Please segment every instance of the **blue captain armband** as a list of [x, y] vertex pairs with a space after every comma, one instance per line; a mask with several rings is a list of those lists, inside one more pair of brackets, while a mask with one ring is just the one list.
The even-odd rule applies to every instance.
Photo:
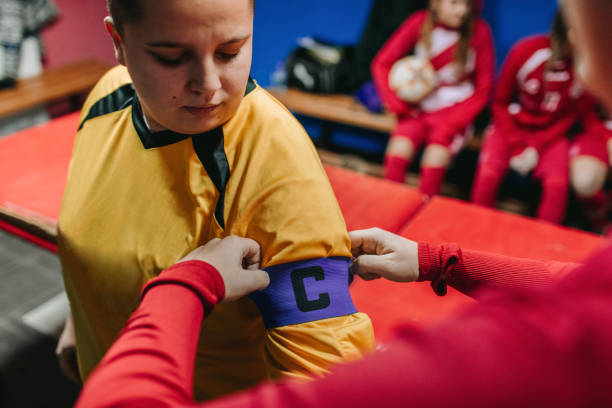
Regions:
[[349, 290], [349, 269], [350, 259], [343, 257], [319, 258], [282, 264], [264, 268], [270, 276], [270, 285], [264, 290], [253, 292], [249, 296], [257, 305], [263, 318], [266, 328], [270, 328], [307, 322], [356, 313], [357, 311], [352, 301]]

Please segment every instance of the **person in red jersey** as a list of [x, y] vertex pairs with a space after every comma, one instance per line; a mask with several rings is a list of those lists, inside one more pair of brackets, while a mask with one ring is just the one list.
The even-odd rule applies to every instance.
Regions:
[[608, 217], [609, 205], [609, 198], [604, 191], [604, 185], [608, 174], [610, 161], [612, 157], [610, 153], [612, 146], [612, 118], [600, 104], [586, 114], [582, 124], [583, 130], [572, 140], [570, 150], [570, 179], [571, 185], [582, 207], [586, 220], [590, 223], [590, 227], [597, 232], [605, 232], [609, 225]]
[[358, 257], [353, 270], [365, 279], [380, 277], [400, 281], [429, 280], [437, 293], [443, 295], [448, 284], [467, 294], [479, 293], [480, 304], [434, 328], [424, 330], [406, 325], [399, 327], [396, 341], [383, 351], [357, 362], [339, 366], [329, 376], [309, 382], [266, 383], [249, 391], [201, 405], [194, 403], [192, 390], [195, 351], [201, 323], [219, 301], [235, 298], [266, 283], [266, 276], [257, 268], [258, 246], [254, 241], [232, 237], [208, 243], [145, 285], [142, 304], [129, 320], [127, 326], [88, 381], [77, 404], [77, 408], [92, 407], [188, 406], [217, 407], [336, 407], [407, 406], [444, 406], [459, 402], [473, 406], [603, 406], [612, 402], [612, 392], [607, 385], [612, 365], [612, 329], [604, 322], [612, 320], [612, 247], [581, 268], [571, 264], [520, 259], [461, 249], [451, 243], [437, 246], [414, 242], [378, 229], [351, 232], [353, 252]]
[[[449, 284], [471, 294], [478, 286], [481, 301], [453, 318], [426, 329], [403, 326], [398, 331], [397, 341], [386, 350], [360, 361], [340, 366], [329, 376], [309, 382], [266, 383], [250, 390], [197, 406], [191, 398], [191, 390], [195, 345], [202, 317], [210, 313], [215, 303], [224, 297], [238, 296], [265, 284], [265, 277], [257, 271], [257, 245], [247, 239], [215, 240], [164, 272], [145, 287], [143, 301], [122, 334], [85, 385], [76, 407], [266, 407], [413, 406], [446, 407], [453, 405], [477, 407], [531, 407], [554, 406], [565, 407], [612, 406], [612, 390], [609, 386], [612, 373], [612, 247], [608, 247], [580, 266], [524, 260], [459, 249], [456, 245], [434, 246], [416, 243], [379, 230], [352, 232], [353, 253], [357, 256], [354, 272], [368, 279], [378, 276], [401, 281], [432, 279], [437, 289]], [[612, 3], [606, 0], [565, 0], [576, 42], [583, 45], [577, 61], [578, 71], [585, 83], [608, 107], [612, 109], [612, 77], [604, 75], [612, 69], [612, 51], [607, 40], [612, 34], [608, 16], [612, 14]], [[503, 290], [486, 290], [487, 286], [505, 286]], [[250, 282], [249, 286], [235, 287], [237, 282]]]
[[590, 99], [585, 97], [582, 87], [574, 79], [571, 48], [567, 39], [567, 28], [559, 11], [555, 17], [550, 35], [536, 35], [522, 40], [511, 49], [504, 63], [498, 82], [492, 109], [494, 119], [485, 136], [485, 141], [481, 151], [471, 199], [475, 203], [486, 206], [494, 206], [499, 186], [509, 168], [524, 176], [531, 175], [542, 182], [542, 195], [537, 214], [538, 218], [561, 224], [565, 215], [569, 186], [568, 132], [580, 119], [580, 112], [591, 109]]
[[[494, 70], [494, 48], [489, 27], [484, 20], [478, 17], [481, 2], [469, 0], [431, 0], [429, 10], [417, 12], [407, 19], [385, 44], [374, 59], [371, 67], [373, 79], [383, 104], [397, 117], [397, 126], [393, 131], [386, 150], [384, 164], [384, 175], [388, 179], [403, 183], [406, 171], [417, 150], [425, 146], [421, 164], [421, 179], [419, 189], [426, 195], [431, 196], [438, 193], [451, 160], [465, 144], [471, 131], [471, 124], [489, 100], [493, 86]], [[418, 103], [408, 103], [401, 100], [391, 88], [388, 79], [393, 63], [410, 53], [430, 61], [435, 71], [438, 85], [431, 93]]]

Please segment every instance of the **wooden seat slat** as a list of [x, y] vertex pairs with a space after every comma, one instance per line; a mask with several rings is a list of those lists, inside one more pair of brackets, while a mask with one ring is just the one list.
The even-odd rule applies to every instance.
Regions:
[[109, 69], [109, 65], [95, 59], [87, 59], [63, 66], [49, 69], [37, 76], [30, 78], [18, 80], [15, 87], [0, 90], [0, 118], [37, 106], [57, 101], [81, 94], [90, 90], [104, 73]]

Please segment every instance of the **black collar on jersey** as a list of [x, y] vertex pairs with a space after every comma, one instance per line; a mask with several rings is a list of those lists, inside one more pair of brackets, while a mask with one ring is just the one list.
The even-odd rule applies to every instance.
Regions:
[[[141, 106], [138, 99], [138, 96], [134, 91], [132, 107], [133, 105], [132, 116], [133, 122], [145, 149], [161, 147], [179, 142], [190, 137], [193, 139], [210, 137], [213, 133], [217, 133], [219, 129], [214, 129], [198, 134], [191, 135], [183, 134], [169, 130], [166, 130], [158, 132], [151, 132], [145, 122]], [[244, 96], [248, 94], [256, 88], [256, 82], [249, 76]]]
[[[220, 194], [215, 210], [215, 217], [221, 228], [225, 229], [223, 213], [225, 192], [226, 186], [230, 176], [229, 165], [224, 149], [224, 138], [222, 126], [203, 133], [191, 135], [183, 134], [168, 130], [152, 133], [145, 124], [142, 109], [138, 97], [132, 84], [126, 84], [105, 97], [97, 101], [90, 109], [87, 115], [80, 125], [79, 131], [87, 120], [132, 106], [132, 118], [133, 124], [145, 149], [158, 148], [179, 142], [188, 138], [192, 139], [194, 150]], [[256, 88], [256, 82], [250, 76], [245, 91], [245, 96]]]

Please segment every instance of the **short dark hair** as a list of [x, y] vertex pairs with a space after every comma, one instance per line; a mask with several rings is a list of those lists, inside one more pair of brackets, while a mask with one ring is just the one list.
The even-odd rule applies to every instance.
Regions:
[[[118, 32], [121, 34], [123, 33], [122, 28], [123, 23], [132, 23], [136, 22], [142, 18], [143, 12], [140, 0], [107, 0], [107, 7], [109, 15], [111, 16]], [[255, 0], [250, 0], [251, 6], [254, 11]]]
[[142, 9], [139, 0], [107, 0], [107, 5], [108, 13], [112, 18], [118, 33], [123, 34], [123, 23], [131, 23], [136, 22], [142, 18]]

